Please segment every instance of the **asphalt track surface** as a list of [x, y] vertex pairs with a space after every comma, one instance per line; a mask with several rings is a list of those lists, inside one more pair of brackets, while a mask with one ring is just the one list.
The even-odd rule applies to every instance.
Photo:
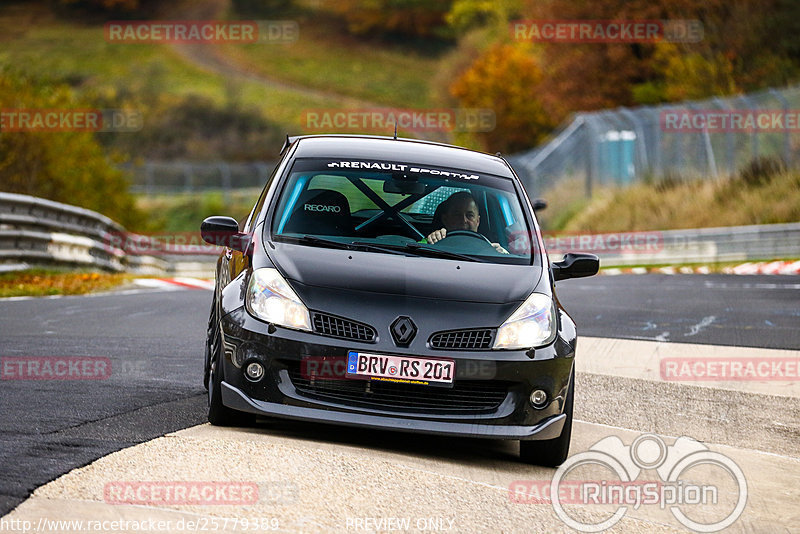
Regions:
[[577, 322], [579, 335], [674, 342], [784, 349], [800, 349], [800, 276], [786, 275], [633, 275], [603, 276], [558, 282], [557, 292], [562, 304]]
[[[0, 452], [5, 460], [0, 468], [0, 516], [10, 511], [34, 489], [66, 472], [117, 450], [205, 421], [205, 392], [201, 385], [203, 340], [210, 297], [209, 291], [153, 291], [135, 294], [0, 301], [0, 356], [89, 356], [110, 358], [112, 373], [106, 380], [68, 381], [0, 380]], [[776, 348], [800, 348], [800, 276], [657, 275], [625, 275], [560, 282], [558, 286], [560, 301], [577, 321], [581, 335]]]
[[4, 460], [0, 469], [0, 514], [6, 513], [38, 486], [68, 471], [114, 451], [154, 438], [165, 433], [205, 421], [205, 398], [202, 383], [202, 354], [210, 292], [189, 290], [177, 292], [153, 292], [116, 296], [76, 297], [0, 302], [0, 356], [89, 356], [110, 358], [112, 372], [106, 380], [28, 381], [0, 380], [0, 455]]

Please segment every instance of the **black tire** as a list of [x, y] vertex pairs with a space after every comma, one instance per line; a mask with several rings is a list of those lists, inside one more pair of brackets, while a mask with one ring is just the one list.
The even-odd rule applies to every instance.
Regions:
[[[223, 367], [221, 357], [221, 343], [206, 343], [211, 345], [213, 352], [209, 367], [208, 410], [208, 419], [209, 423], [215, 426], [247, 426], [253, 423], [254, 419], [253, 415], [229, 408], [223, 404], [221, 396], [221, 391], [223, 379]], [[220, 328], [217, 323], [214, 328]]]
[[209, 316], [205, 346], [204, 361], [204, 373], [203, 384], [207, 392], [209, 388], [210, 370], [213, 348], [218, 342], [216, 337], [218, 330], [218, 326], [216, 322], [216, 296], [212, 300], [212, 304]]
[[575, 373], [573, 368], [570, 380], [564, 412], [567, 416], [561, 435], [557, 438], [546, 440], [540, 440], [520, 441], [520, 458], [522, 462], [548, 467], [557, 467], [567, 459], [570, 445], [573, 413]]

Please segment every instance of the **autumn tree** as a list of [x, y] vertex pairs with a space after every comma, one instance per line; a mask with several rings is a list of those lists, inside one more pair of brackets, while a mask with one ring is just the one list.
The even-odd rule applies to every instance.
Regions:
[[[550, 124], [558, 124], [575, 112], [721, 96], [785, 85], [800, 78], [800, 4], [794, 0], [708, 0], [701, 2], [685, 0], [505, 0], [495, 3], [478, 0], [456, 0], [446, 18], [456, 30], [467, 31], [470, 42], [488, 42], [451, 86], [451, 92], [464, 106], [479, 101], [497, 111], [498, 130], [491, 135], [491, 146], [530, 148]], [[589, 20], [699, 22], [704, 30], [700, 39], [687, 41], [619, 42], [536, 42], [525, 48], [511, 35], [510, 24], [513, 20], [558, 21]], [[527, 109], [509, 95], [527, 94]], [[501, 125], [520, 126], [517, 132], [502, 131]], [[531, 116], [526, 119], [517, 115], [522, 107]], [[526, 77], [525, 87], [516, 87], [521, 77]], [[482, 26], [483, 40], [474, 37]]]
[[542, 80], [542, 71], [525, 44], [500, 44], [491, 48], [474, 62], [451, 86], [451, 94], [466, 108], [484, 108], [493, 110], [496, 118], [496, 126], [494, 131], [480, 135], [487, 149], [511, 152], [529, 148], [540, 141], [556, 124], [551, 118], [537, 94], [537, 88]]
[[346, 20], [349, 32], [357, 35], [374, 34], [402, 34], [417, 37], [438, 37], [448, 29], [443, 17], [449, 11], [453, 0], [340, 0], [332, 4], [331, 9]]
[[[108, 158], [92, 132], [82, 131], [0, 131], [0, 191], [32, 195], [95, 210], [133, 229], [142, 224], [141, 214], [135, 209], [133, 198], [128, 191], [128, 183], [124, 175]], [[5, 71], [0, 73], [0, 109], [87, 109], [92, 107], [77, 100], [68, 87], [53, 85], [42, 88], [29, 79]]]

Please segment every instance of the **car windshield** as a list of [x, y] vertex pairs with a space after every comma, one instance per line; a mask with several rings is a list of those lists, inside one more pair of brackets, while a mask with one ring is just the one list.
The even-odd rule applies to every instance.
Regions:
[[354, 249], [386, 254], [401, 254], [497, 263], [530, 264], [533, 257], [531, 234], [512, 180], [471, 171], [400, 162], [330, 159], [297, 159], [284, 186], [271, 222], [272, 239], [319, 247]]

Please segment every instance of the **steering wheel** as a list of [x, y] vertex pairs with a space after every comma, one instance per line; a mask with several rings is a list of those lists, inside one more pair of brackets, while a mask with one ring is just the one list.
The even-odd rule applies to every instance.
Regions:
[[479, 239], [491, 245], [491, 242], [482, 234], [478, 232], [474, 232], [469, 230], [454, 230], [446, 233], [444, 240], [450, 237], [463, 236], [473, 237], [474, 238]]

